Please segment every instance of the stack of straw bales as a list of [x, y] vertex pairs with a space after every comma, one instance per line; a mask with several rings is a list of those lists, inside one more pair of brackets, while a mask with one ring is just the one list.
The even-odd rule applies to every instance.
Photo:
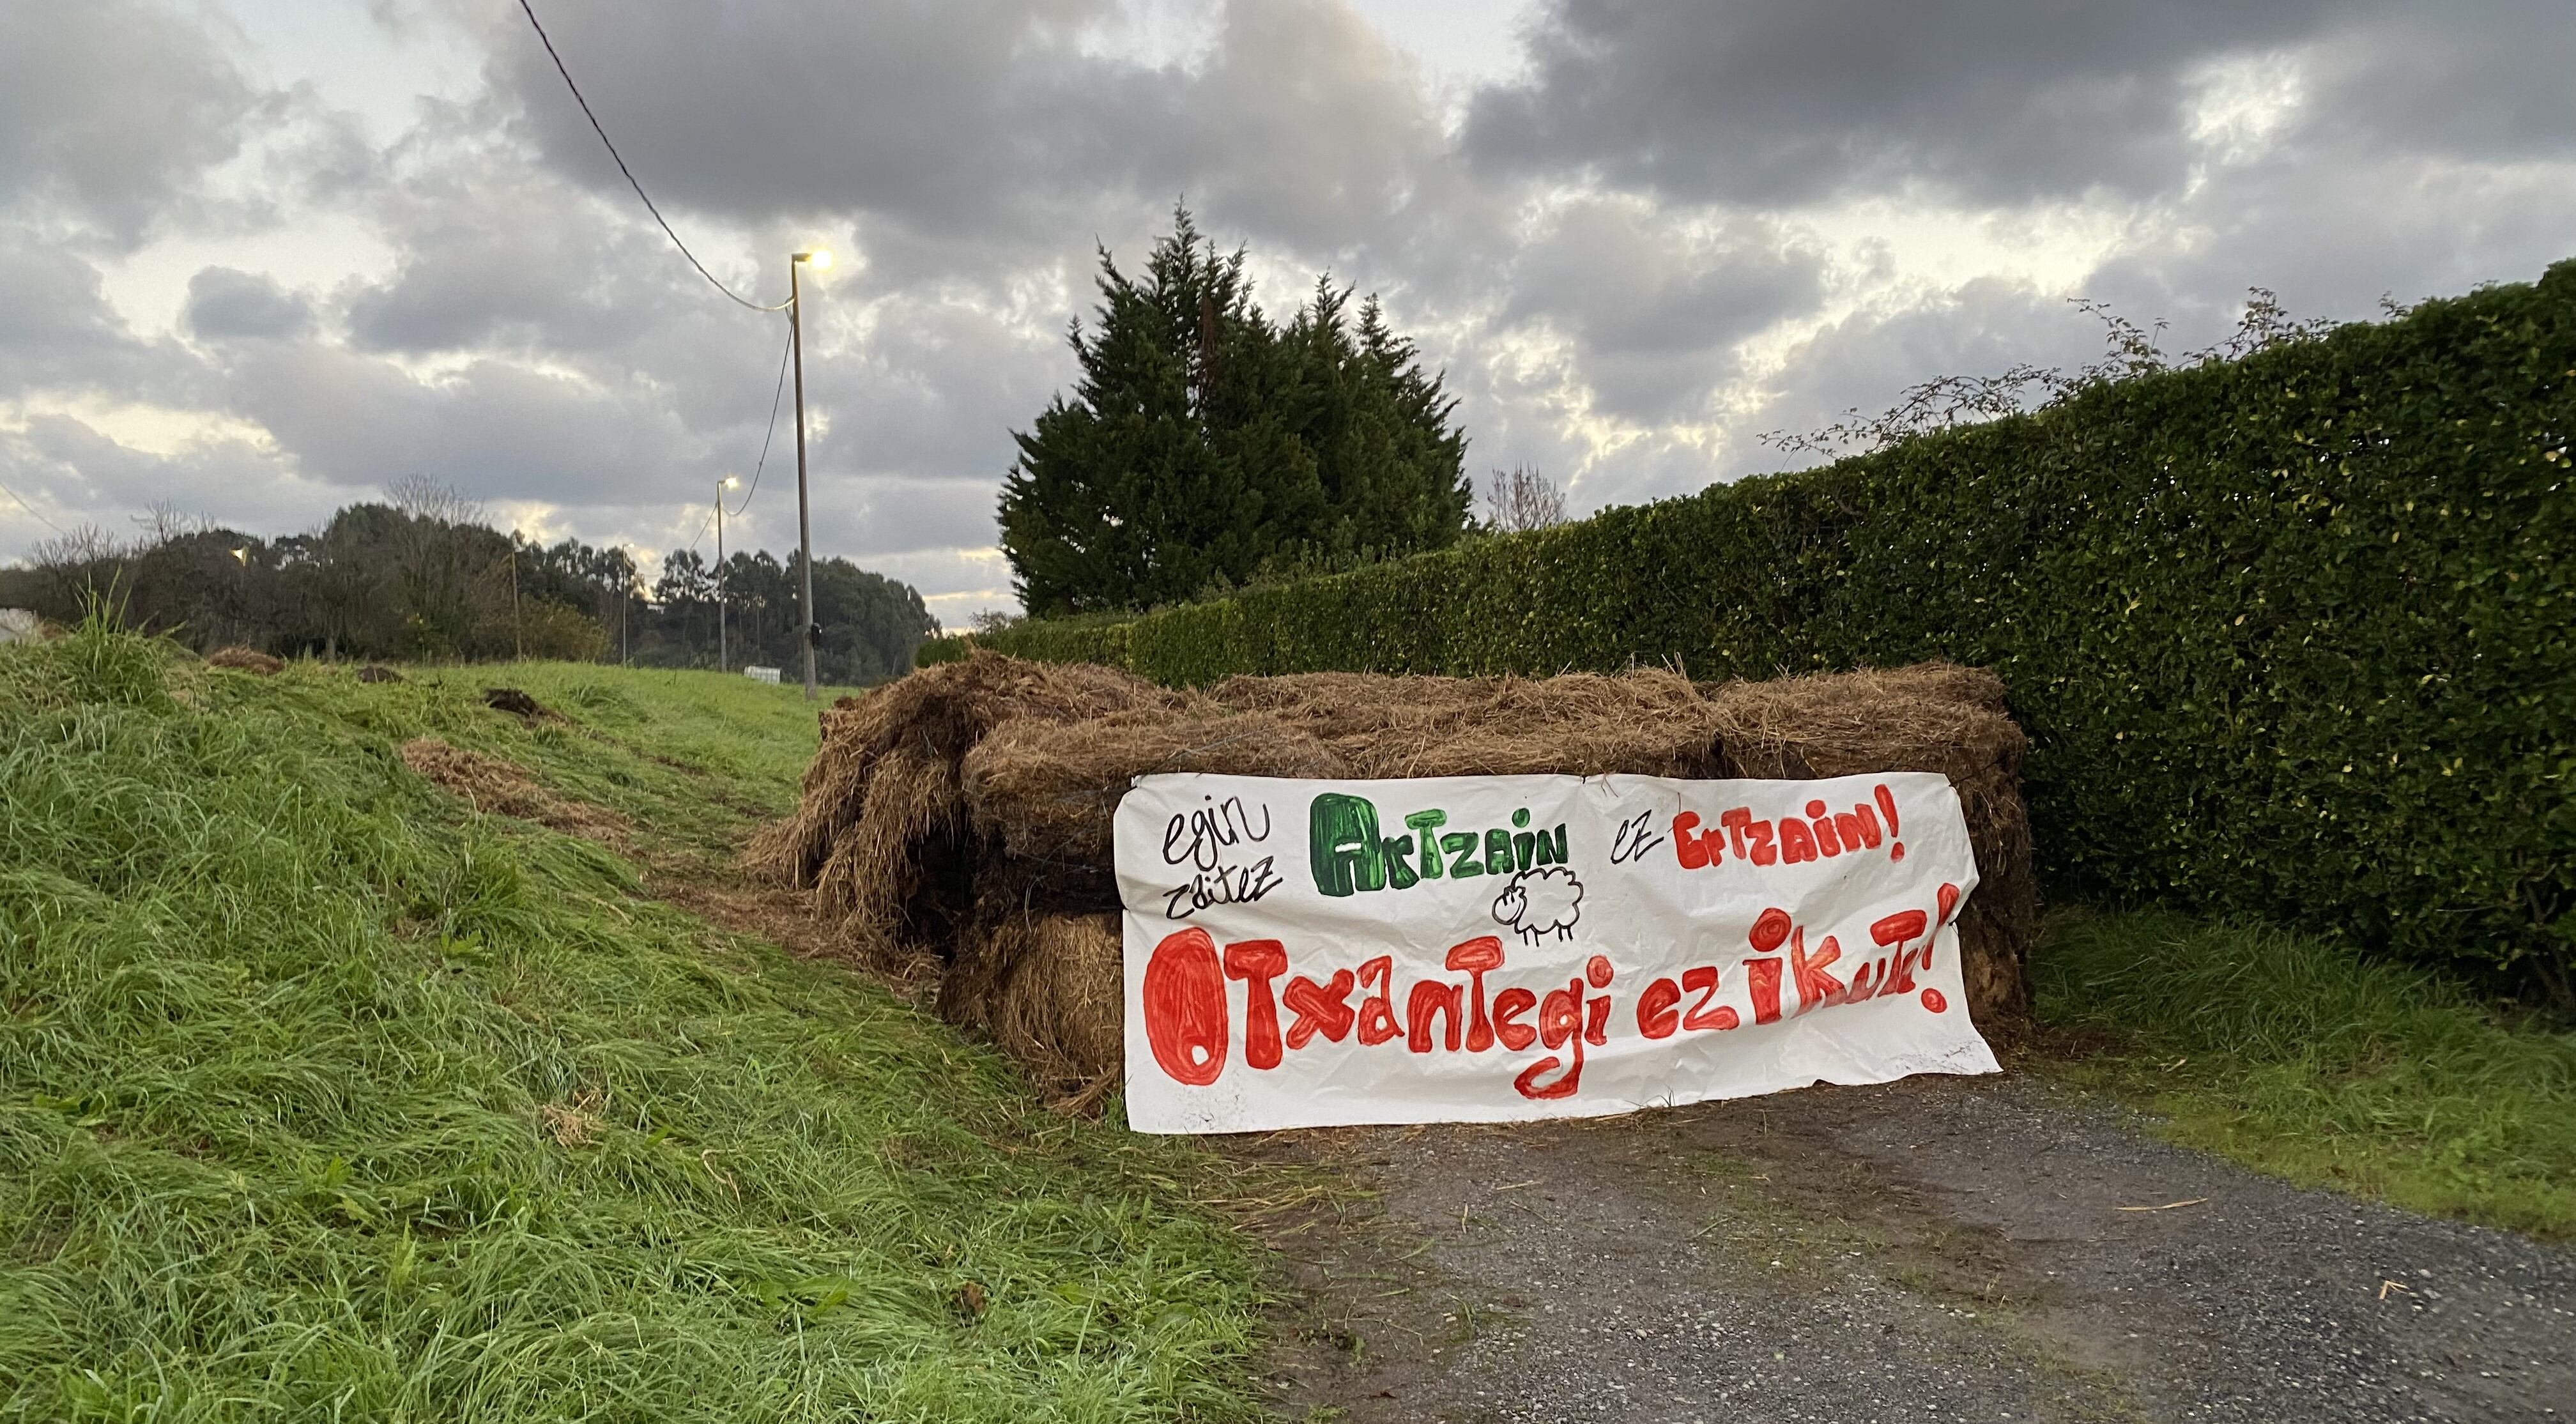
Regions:
[[1983, 881], [1961, 923], [1971, 1013], [1988, 1025], [2026, 1010], [2023, 962], [2038, 919], [2028, 826], [2018, 790], [2023, 738], [2004, 712], [2004, 687], [1988, 672], [1937, 664], [1891, 671], [1698, 686], [1670, 672], [1471, 679], [1336, 673], [1233, 678], [1201, 691], [1168, 690], [1106, 667], [1029, 663], [980, 649], [966, 660], [923, 670], [824, 715], [824, 746], [806, 775], [799, 813], [764, 834], [749, 855], [760, 870], [813, 893], [816, 910], [838, 920], [854, 956], [883, 973], [935, 984], [942, 1016], [986, 1032], [1049, 1083], [1095, 1095], [1113, 1081], [1121, 1060], [1122, 952], [1110, 830], [1116, 805], [1135, 776], [1157, 772], [1368, 778], [1537, 773], [1796, 778], [1902, 770], [1942, 771], [1960, 789]]
[[1946, 775], [1959, 795], [1981, 881], [1960, 916], [1963, 976], [1972, 1019], [1990, 1029], [2028, 1014], [2026, 960], [2040, 921], [2031, 832], [2019, 784], [2026, 739], [2006, 713], [2004, 684], [1990, 672], [1946, 664], [1925, 664], [1902, 669], [1723, 684], [1708, 690], [1726, 777], [1800, 779], [1895, 771], [1934, 771]]

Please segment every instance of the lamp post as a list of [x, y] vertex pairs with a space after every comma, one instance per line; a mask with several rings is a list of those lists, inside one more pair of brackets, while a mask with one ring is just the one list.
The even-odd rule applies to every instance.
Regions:
[[241, 592], [246, 584], [246, 574], [249, 552], [247, 546], [234, 547], [230, 552], [245, 573], [237, 577], [236, 582], [237, 593]]
[[519, 579], [516, 562], [516, 548], [518, 541], [518, 531], [514, 528], [510, 537], [510, 563], [513, 616], [514, 661], [524, 661], [524, 629], [521, 605]]
[[719, 655], [718, 672], [727, 670], [728, 656], [724, 578], [725, 565], [723, 528], [725, 492], [735, 488], [739, 482], [735, 476], [727, 475], [718, 483], [715, 501], [715, 530], [717, 559], [715, 575], [715, 590], [718, 607]]
[[820, 630], [815, 618], [813, 586], [801, 348], [801, 298], [797, 270], [800, 264], [811, 264], [818, 271], [828, 270], [832, 260], [829, 251], [820, 248], [791, 254], [791, 299], [788, 307], [795, 381], [800, 553], [802, 566], [803, 666], [805, 699], [811, 702], [819, 696], [816, 674], [816, 645]]

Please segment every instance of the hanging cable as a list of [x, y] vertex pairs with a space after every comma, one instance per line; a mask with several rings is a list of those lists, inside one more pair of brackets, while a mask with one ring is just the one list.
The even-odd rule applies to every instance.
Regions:
[[672, 228], [630, 169], [582, 94], [533, 9], [530, 0], [520, 0], [521, 7], [574, 98], [621, 172], [646, 208], [680, 252], [705, 280], [734, 302], [753, 311], [773, 312], [785, 310], [792, 300], [773, 305], [760, 304], [735, 292], [705, 267]]
[[773, 440], [786, 382], [788, 363], [794, 340], [793, 326], [782, 346], [782, 354], [773, 394], [773, 405], [759, 460], [756, 464], [754, 477], [744, 495], [742, 505], [734, 512], [738, 516], [756, 491]]
[[[772, 445], [783, 396], [794, 336], [792, 329], [782, 348], [782, 354], [773, 394], [773, 404], [760, 455], [756, 463], [754, 476], [743, 494], [741, 502], [729, 517], [738, 517], [756, 492], [767, 457]], [[690, 549], [693, 554], [712, 525], [712, 513], [691, 542]]]
[[[60, 536], [69, 539], [69, 534], [39, 511], [14, 490], [5, 485], [0, 485], [0, 492], [5, 492], [33, 517]], [[776, 415], [773, 409], [773, 423]]]

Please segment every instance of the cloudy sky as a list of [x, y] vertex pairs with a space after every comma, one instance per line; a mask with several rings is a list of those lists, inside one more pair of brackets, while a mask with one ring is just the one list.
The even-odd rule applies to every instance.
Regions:
[[[1932, 375], [2089, 358], [2100, 342], [2071, 296], [2169, 322], [2177, 350], [2223, 333], [2249, 285], [2274, 287], [2296, 314], [2358, 318], [2399, 299], [2530, 277], [2576, 250], [2576, 27], [2565, 0], [1948, 0], [537, 0], [578, 81], [676, 227], [723, 278], [767, 302], [784, 296], [786, 253], [823, 243], [842, 258], [808, 301], [817, 546], [917, 583], [947, 622], [1011, 602], [991, 509], [1019, 427], [1070, 377], [1065, 323], [1090, 307], [1094, 244], [1137, 257], [1183, 196], [1223, 243], [1248, 245], [1269, 306], [1293, 306], [1320, 269], [1379, 294], [1459, 394], [1473, 469], [1533, 463], [1569, 487], [1578, 510], [1656, 498], [1785, 463], [1757, 434], [1812, 426]], [[513, 0], [0, 0], [0, 560], [84, 523], [123, 533], [152, 504], [278, 535], [413, 474], [458, 486], [523, 531], [663, 550], [700, 539], [713, 480], [759, 456], [784, 329], [707, 288], [651, 224], [572, 103]], [[793, 543], [792, 447], [783, 440], [728, 543]]]

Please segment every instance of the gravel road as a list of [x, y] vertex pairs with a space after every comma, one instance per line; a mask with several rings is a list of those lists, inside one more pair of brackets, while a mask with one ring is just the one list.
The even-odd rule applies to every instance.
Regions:
[[1280, 1134], [1236, 1147], [1247, 1156], [1315, 1163], [1377, 1193], [1371, 1206], [1281, 1228], [1302, 1294], [1267, 1365], [1277, 1406], [1287, 1418], [1504, 1424], [1609, 1421], [2185, 1420], [2285, 1424], [2306, 1421], [2576, 1419], [2576, 1253], [2280, 1183], [2146, 1136], [2123, 1110], [2025, 1075], [1803, 1092], [1597, 1121]]

